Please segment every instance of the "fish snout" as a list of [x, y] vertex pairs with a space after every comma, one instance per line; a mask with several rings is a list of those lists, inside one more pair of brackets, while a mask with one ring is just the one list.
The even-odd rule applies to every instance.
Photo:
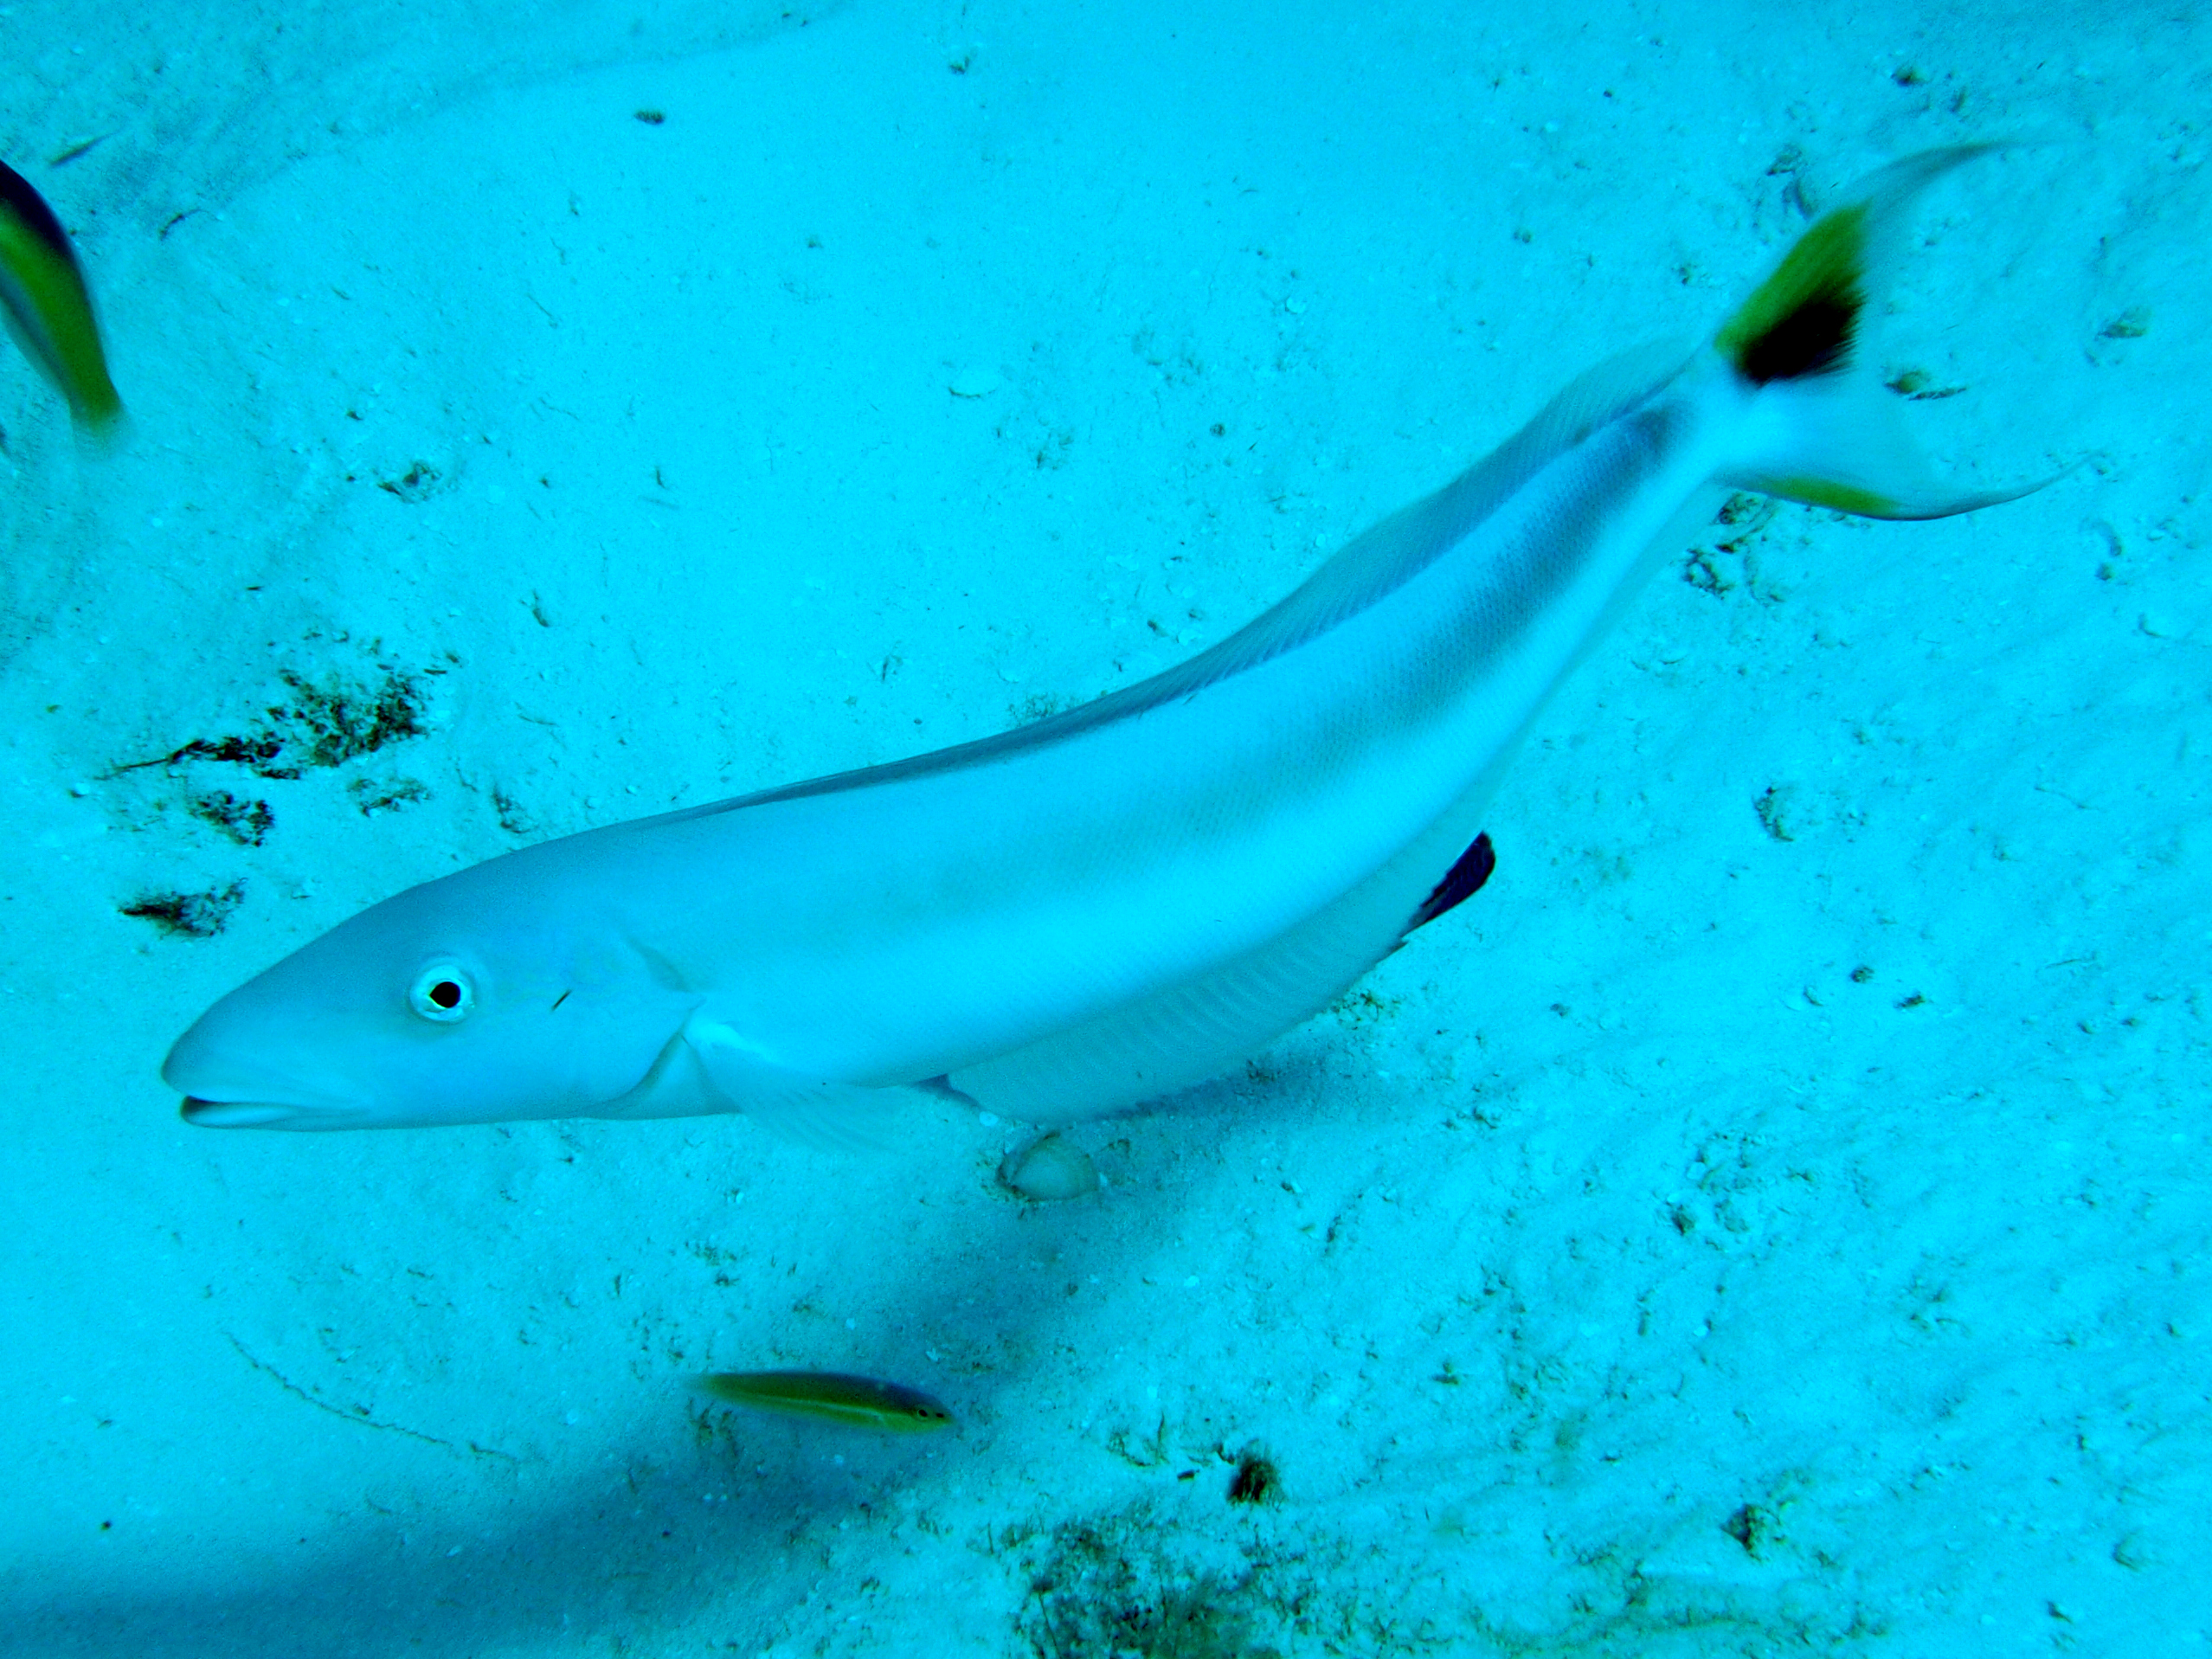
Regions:
[[189, 1123], [209, 1128], [280, 1128], [305, 1129], [354, 1126], [366, 1116], [363, 1103], [356, 1097], [255, 1062], [233, 1045], [213, 1040], [204, 1021], [177, 1041], [162, 1067], [162, 1078], [183, 1097], [179, 1114]]

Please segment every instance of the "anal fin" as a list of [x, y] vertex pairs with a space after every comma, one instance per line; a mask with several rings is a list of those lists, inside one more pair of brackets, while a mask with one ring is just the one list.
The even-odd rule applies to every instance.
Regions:
[[[1275, 939], [1225, 964], [1099, 1015], [1086, 1023], [933, 1081], [982, 1107], [1007, 1117], [1038, 1123], [1066, 1122], [1150, 1100], [1224, 1074], [1344, 993], [1417, 927], [1463, 901], [1478, 889], [1495, 863], [1487, 836], [1477, 836], [1439, 882], [1433, 871], [1467, 830], [1457, 813], [1434, 826], [1368, 879]], [[1486, 788], [1469, 804], [1479, 810]]]
[[1487, 833], [1478, 834], [1414, 913], [1405, 930], [1411, 932], [1452, 910], [1478, 891], [1494, 871], [1495, 865], [1495, 851]]

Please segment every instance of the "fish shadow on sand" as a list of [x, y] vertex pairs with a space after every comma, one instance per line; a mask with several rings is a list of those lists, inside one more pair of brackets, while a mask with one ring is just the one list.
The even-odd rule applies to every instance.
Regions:
[[[1019, 1410], [1026, 1355], [1046, 1351], [1051, 1326], [1079, 1317], [1059, 1291], [1063, 1274], [991, 1271], [991, 1264], [1055, 1250], [1085, 1253], [1087, 1266], [1124, 1277], [1138, 1265], [1127, 1256], [1166, 1233], [1192, 1198], [1181, 1179], [1118, 1190], [1110, 1199], [1031, 1207], [1013, 1199], [966, 1211], [967, 1234], [933, 1234], [941, 1249], [917, 1251], [903, 1267], [917, 1379], [940, 1386], [962, 1421], [947, 1433], [891, 1437], [746, 1415], [740, 1433], [711, 1431], [679, 1373], [671, 1373], [664, 1429], [608, 1448], [596, 1475], [532, 1508], [526, 1500], [487, 1521], [465, 1509], [350, 1517], [308, 1545], [312, 1561], [248, 1577], [211, 1572], [212, 1585], [120, 1585], [54, 1598], [17, 1592], [0, 1601], [10, 1650], [51, 1659], [90, 1659], [128, 1652], [136, 1659], [359, 1659], [500, 1651], [543, 1643], [547, 1651], [616, 1650], [674, 1630], [755, 1653], [775, 1638], [826, 1569], [810, 1533], [822, 1519], [884, 1509], [890, 1497], [908, 1494], [923, 1513], [954, 1505], [965, 1512], [939, 1548], [961, 1550], [963, 1570], [975, 1569], [957, 1532], [1030, 1517], [978, 1511], [947, 1489], [988, 1451], [998, 1421]], [[1199, 1154], [1257, 1122], [1285, 1128], [1349, 1107], [1335, 1083], [1340, 1042], [1296, 1044], [1273, 1057], [1268, 1083], [1215, 1083], [1184, 1091], [1125, 1120]], [[949, 1379], [919, 1365], [924, 1332], [987, 1332], [1011, 1360]]]

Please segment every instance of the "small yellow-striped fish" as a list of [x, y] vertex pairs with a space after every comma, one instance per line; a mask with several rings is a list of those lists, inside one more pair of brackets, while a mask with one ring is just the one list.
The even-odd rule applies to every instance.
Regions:
[[794, 1370], [709, 1373], [698, 1378], [698, 1387], [719, 1399], [743, 1405], [901, 1433], [923, 1432], [949, 1425], [955, 1419], [948, 1408], [930, 1395], [907, 1386], [846, 1373]]
[[113, 430], [124, 414], [122, 403], [110, 378], [91, 300], [66, 231], [47, 203], [23, 177], [0, 162], [0, 312], [23, 352], [67, 399], [78, 428], [100, 436]]

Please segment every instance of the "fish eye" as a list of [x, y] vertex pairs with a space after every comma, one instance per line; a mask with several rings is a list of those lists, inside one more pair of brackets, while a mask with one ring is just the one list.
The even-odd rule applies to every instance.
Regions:
[[472, 977], [459, 964], [449, 962], [434, 962], [418, 974], [408, 993], [409, 1008], [420, 1017], [438, 1023], [455, 1023], [469, 1013], [476, 1000]]

